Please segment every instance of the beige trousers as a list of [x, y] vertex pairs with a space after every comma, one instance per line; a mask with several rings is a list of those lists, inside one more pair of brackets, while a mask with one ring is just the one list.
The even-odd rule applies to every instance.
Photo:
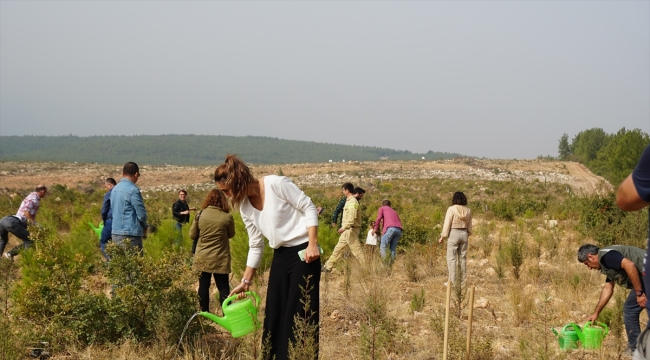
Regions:
[[353, 229], [355, 228], [346, 230], [342, 233], [337, 244], [334, 249], [331, 256], [328, 260], [325, 265], [324, 265], [326, 269], [331, 271], [334, 265], [342, 256], [346, 246], [350, 248], [350, 250], [353, 255], [361, 264], [361, 265], [365, 265], [365, 259], [362, 246], [359, 242], [359, 228]]
[[462, 283], [465, 283], [466, 277], [466, 256], [468, 245], [468, 232], [465, 230], [451, 229], [448, 241], [447, 250], [447, 261], [449, 276], [448, 280], [454, 283], [456, 278], [456, 273], [459, 263], [462, 276], [461, 279]]

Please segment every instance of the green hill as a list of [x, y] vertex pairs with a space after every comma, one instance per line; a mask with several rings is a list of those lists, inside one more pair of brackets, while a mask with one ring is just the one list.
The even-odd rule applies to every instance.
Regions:
[[140, 135], [136, 136], [93, 136], [89, 137], [67, 136], [0, 136], [0, 161], [34, 161], [120, 163], [128, 161], [150, 164], [201, 165], [221, 162], [227, 154], [239, 154], [246, 162], [262, 164], [279, 164], [351, 160], [362, 161], [374, 161], [384, 157], [394, 160], [431, 159], [451, 158], [463, 156], [455, 153], [437, 152], [430, 151], [422, 154], [377, 147], [344, 145], [303, 141], [285, 140], [276, 138], [247, 136], [243, 137], [196, 135]]

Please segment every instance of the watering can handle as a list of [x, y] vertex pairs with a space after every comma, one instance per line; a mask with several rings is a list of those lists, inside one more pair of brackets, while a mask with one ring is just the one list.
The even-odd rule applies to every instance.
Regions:
[[605, 331], [604, 332], [604, 336], [608, 335], [609, 329], [607, 325], [603, 323], [599, 323], [599, 326], [603, 327]]
[[[255, 307], [259, 307], [261, 301], [259, 295], [254, 292], [248, 291], [244, 293], [248, 296], [253, 296], [255, 299]], [[230, 302], [238, 297], [239, 293], [231, 296], [224, 300], [222, 307], [223, 308], [227, 307]]]

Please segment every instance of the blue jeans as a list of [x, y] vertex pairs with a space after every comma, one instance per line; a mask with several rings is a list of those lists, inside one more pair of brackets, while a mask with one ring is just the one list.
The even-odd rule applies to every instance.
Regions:
[[105, 250], [108, 243], [111, 239], [112, 219], [108, 219], [104, 221], [104, 227], [101, 234], [100, 239], [100, 248], [102, 253], [107, 260], [110, 260], [109, 256], [106, 254]]
[[625, 329], [628, 339], [628, 348], [632, 350], [636, 349], [637, 340], [641, 332], [640, 328], [640, 324], [639, 317], [643, 309], [638, 303], [636, 299], [636, 294], [634, 290], [631, 290], [629, 295], [624, 303], [623, 314]]
[[[140, 254], [143, 248], [142, 237], [126, 235], [122, 235], [112, 234], [112, 240], [117, 244], [121, 246], [132, 245], [130, 246], [136, 247], [140, 250]], [[128, 242], [124, 240], [128, 240], [126, 239], [131, 240]]]
[[382, 260], [386, 257], [386, 248], [390, 247], [391, 259], [394, 260], [396, 256], [396, 247], [398, 243], [402, 236], [402, 229], [395, 227], [389, 227], [381, 239], [380, 252]]
[[175, 225], [176, 231], [176, 237], [174, 243], [175, 246], [180, 246], [182, 243], [183, 238], [182, 227], [182, 223], [178, 222], [177, 221]]
[[23, 244], [19, 245], [12, 249], [9, 253], [13, 256], [17, 255], [20, 250], [30, 247], [34, 243], [29, 238], [29, 233], [27, 229], [19, 219], [13, 216], [8, 216], [0, 219], [0, 254], [1, 256], [8, 242], [8, 234], [11, 233], [23, 241]]

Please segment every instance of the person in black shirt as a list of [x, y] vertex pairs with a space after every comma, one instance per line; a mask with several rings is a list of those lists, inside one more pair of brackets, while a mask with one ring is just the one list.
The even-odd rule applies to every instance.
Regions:
[[178, 246], [182, 243], [182, 228], [183, 224], [189, 223], [190, 211], [197, 210], [194, 208], [190, 208], [187, 202], [187, 194], [186, 190], [182, 189], [179, 192], [179, 199], [173, 204], [172, 208], [172, 212], [173, 216], [176, 221], [177, 236], [175, 240], [175, 245]]

